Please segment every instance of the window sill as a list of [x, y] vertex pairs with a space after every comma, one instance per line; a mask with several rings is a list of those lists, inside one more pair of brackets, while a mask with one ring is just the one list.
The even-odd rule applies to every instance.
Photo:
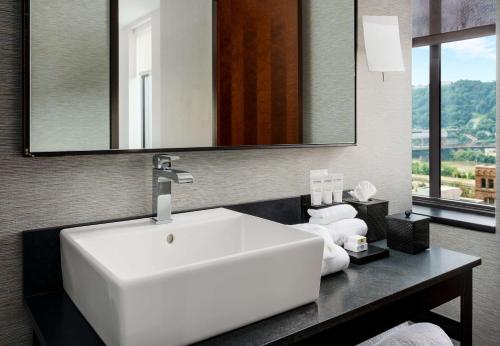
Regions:
[[429, 206], [413, 204], [413, 211], [415, 214], [427, 216], [431, 218], [431, 222], [435, 223], [448, 225], [478, 231], [490, 233], [496, 233], [496, 220], [494, 215], [485, 215], [463, 211], [451, 210], [437, 206]]

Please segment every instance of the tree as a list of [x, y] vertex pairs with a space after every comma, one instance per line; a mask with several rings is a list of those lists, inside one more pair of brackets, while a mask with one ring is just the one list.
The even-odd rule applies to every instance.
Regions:
[[[465, 135], [470, 135], [479, 139], [482, 143], [487, 144], [495, 145], [496, 120], [496, 82], [485, 82], [469, 80], [461, 80], [447, 85], [443, 85], [441, 91], [442, 97], [442, 128], [456, 128], [459, 134], [458, 139], [459, 144], [466, 144], [470, 142], [471, 138]], [[413, 129], [428, 129], [429, 121], [429, 87], [413, 87]]]

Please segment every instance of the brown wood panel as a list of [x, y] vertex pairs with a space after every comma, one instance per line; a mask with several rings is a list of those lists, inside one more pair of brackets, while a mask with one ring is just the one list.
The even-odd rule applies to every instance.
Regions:
[[217, 142], [219, 146], [282, 144], [299, 144], [301, 139], [300, 71], [300, 0], [219, 0], [217, 4]]

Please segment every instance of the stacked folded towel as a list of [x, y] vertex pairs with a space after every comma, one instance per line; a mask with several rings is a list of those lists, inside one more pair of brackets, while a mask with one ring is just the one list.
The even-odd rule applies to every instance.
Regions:
[[308, 213], [311, 217], [309, 223], [315, 224], [326, 225], [342, 220], [355, 218], [357, 211], [351, 205], [345, 204], [338, 205], [322, 209], [308, 209]]
[[335, 244], [332, 239], [327, 228], [321, 225], [309, 224], [299, 224], [291, 227], [318, 235], [323, 238], [324, 242], [323, 260], [321, 274], [323, 276], [337, 272], [345, 269], [349, 266], [350, 260], [346, 251], [341, 247]]
[[349, 237], [354, 235], [365, 236], [367, 232], [368, 228], [366, 224], [363, 220], [355, 218], [357, 211], [351, 205], [345, 204], [342, 204], [322, 209], [309, 209], [308, 213], [311, 217], [309, 221], [310, 224], [322, 225], [327, 228], [332, 239], [335, 244], [342, 246], [346, 243]]
[[324, 245], [322, 269], [322, 276], [337, 272], [346, 269], [349, 265], [350, 261], [349, 256], [342, 246], [347, 241], [349, 237], [355, 235], [364, 236], [367, 232], [367, 225], [363, 220], [354, 218], [358, 213], [352, 206], [345, 204], [342, 204], [322, 209], [309, 209], [308, 213], [311, 217], [308, 224], [299, 224], [291, 227], [318, 235], [324, 239]]

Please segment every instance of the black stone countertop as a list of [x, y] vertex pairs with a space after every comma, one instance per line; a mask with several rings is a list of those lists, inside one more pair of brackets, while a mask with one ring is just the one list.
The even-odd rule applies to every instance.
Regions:
[[[218, 336], [196, 344], [200, 346], [217, 345], [258, 345], [283, 344], [300, 339], [301, 333], [305, 336], [318, 333], [348, 319], [371, 309], [375, 305], [388, 303], [414, 291], [438, 282], [461, 270], [469, 269], [480, 264], [480, 258], [436, 247], [431, 248], [417, 255], [411, 255], [392, 250], [389, 257], [362, 265], [351, 264], [348, 270], [327, 276], [322, 279], [319, 298], [317, 302], [278, 315]], [[381, 247], [386, 247], [386, 240], [372, 243]]]
[[[286, 344], [323, 331], [349, 319], [369, 311], [375, 307], [390, 303], [423, 288], [439, 282], [458, 273], [466, 271], [480, 264], [480, 258], [436, 247], [431, 248], [417, 255], [411, 255], [391, 250], [389, 257], [362, 265], [351, 264], [348, 270], [322, 278], [319, 300], [315, 302], [198, 343], [197, 345], [255, 345]], [[34, 322], [34, 326], [42, 344], [51, 345], [103, 345], [64, 292], [30, 297], [25, 301]], [[373, 244], [385, 248], [385, 240]]]

